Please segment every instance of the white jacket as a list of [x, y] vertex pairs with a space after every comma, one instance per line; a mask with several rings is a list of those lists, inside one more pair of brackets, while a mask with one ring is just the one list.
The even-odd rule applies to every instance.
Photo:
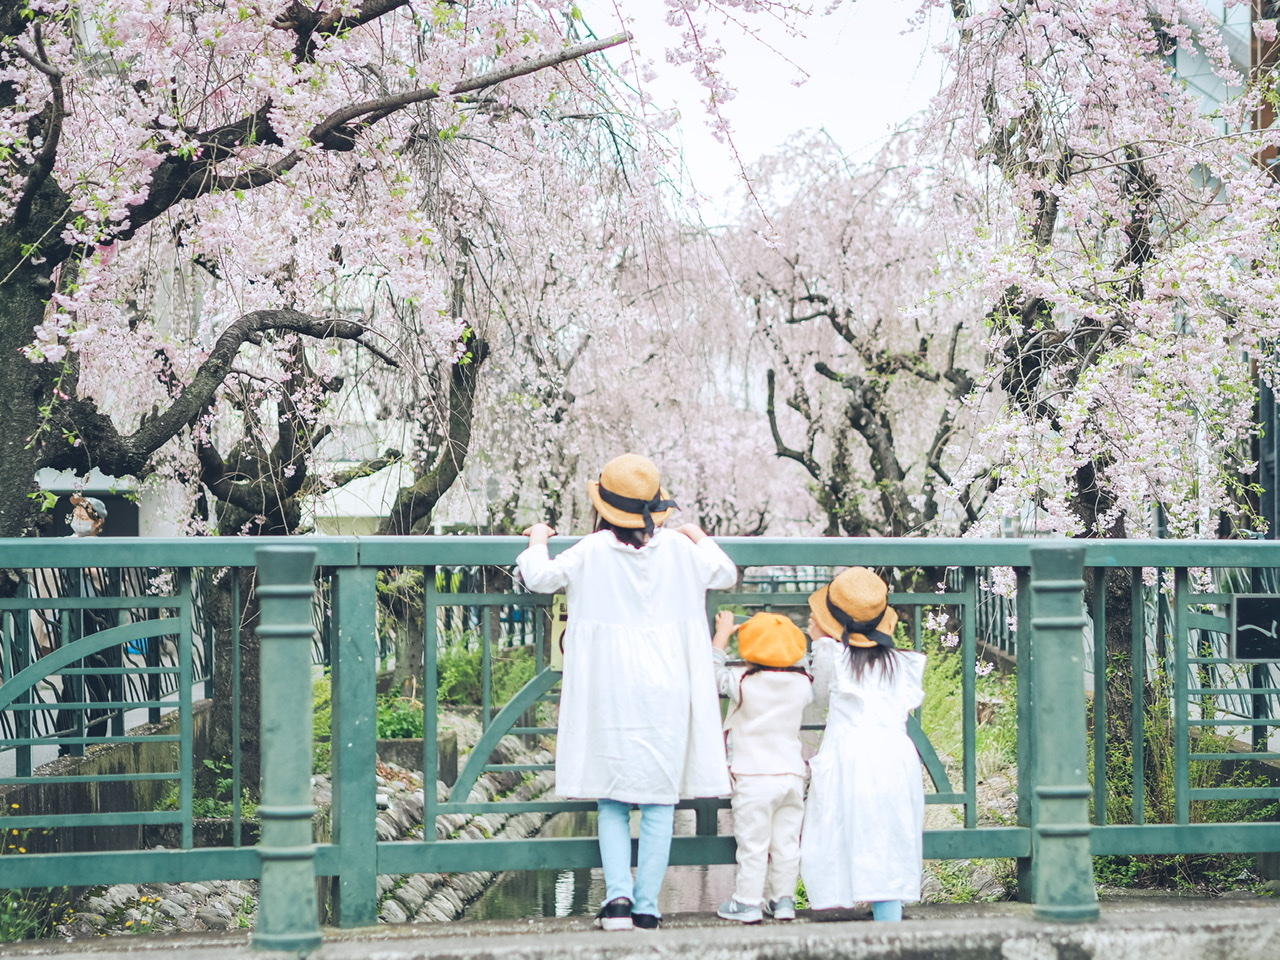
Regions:
[[748, 674], [748, 668], [728, 668], [725, 652], [712, 647], [713, 661], [720, 693], [731, 701], [724, 723], [730, 771], [735, 775], [765, 775], [792, 774], [804, 777], [807, 773], [800, 737], [802, 718], [805, 708], [813, 698], [812, 684], [808, 676], [797, 672], [762, 670]]

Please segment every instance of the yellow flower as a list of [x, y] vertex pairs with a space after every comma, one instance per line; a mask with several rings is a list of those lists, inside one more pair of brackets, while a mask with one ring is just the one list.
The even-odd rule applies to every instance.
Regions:
[[127, 929], [127, 927], [131, 927], [133, 923], [133, 920], [127, 920], [124, 925]]
[[16, 836], [20, 833], [18, 829], [12, 829], [11, 831], [11, 835]]
[[27, 851], [25, 847], [18, 847], [18, 852], [23, 854], [27, 853]]
[[10, 805], [11, 809], [20, 809], [21, 804], [17, 803], [13, 803]]

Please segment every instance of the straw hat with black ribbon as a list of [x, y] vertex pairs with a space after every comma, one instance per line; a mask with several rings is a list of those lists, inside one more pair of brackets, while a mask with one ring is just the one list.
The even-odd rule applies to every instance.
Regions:
[[599, 480], [588, 482], [588, 492], [596, 510], [603, 519], [618, 527], [633, 529], [644, 528], [646, 535], [652, 535], [656, 525], [664, 522], [678, 505], [661, 486], [659, 469], [646, 457], [629, 453], [618, 457], [607, 463], [601, 472]]
[[851, 567], [835, 577], [828, 586], [822, 588], [810, 595], [809, 604], [813, 618], [824, 633], [851, 646], [869, 648], [880, 645], [894, 648], [893, 633], [899, 619], [895, 610], [887, 604], [888, 588], [884, 581], [872, 571], [864, 567]]

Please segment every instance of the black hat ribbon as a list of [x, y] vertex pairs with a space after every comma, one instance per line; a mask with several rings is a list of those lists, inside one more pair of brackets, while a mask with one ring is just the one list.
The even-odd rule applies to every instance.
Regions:
[[826, 602], [828, 610], [834, 618], [843, 627], [842, 642], [847, 645], [851, 633], [858, 633], [880, 645], [888, 647], [896, 646], [891, 636], [877, 628], [884, 616], [884, 608], [871, 619], [863, 621], [855, 620], [846, 612], [832, 603], [828, 595]]
[[652, 537], [655, 527], [651, 513], [678, 507], [674, 500], [662, 498], [661, 490], [648, 500], [623, 496], [608, 490], [600, 483], [597, 488], [602, 501], [626, 513], [643, 516], [645, 534]]

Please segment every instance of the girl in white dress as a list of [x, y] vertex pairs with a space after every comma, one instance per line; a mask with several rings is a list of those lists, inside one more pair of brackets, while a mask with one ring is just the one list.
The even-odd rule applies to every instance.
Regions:
[[887, 603], [887, 586], [874, 572], [853, 566], [810, 597], [815, 701], [830, 703], [821, 749], [810, 762], [811, 778], [801, 844], [801, 871], [811, 909], [851, 907], [858, 902], [871, 902], [875, 920], [901, 920], [903, 902], [920, 898], [924, 801], [922, 772], [917, 750], [906, 732], [907, 715], [923, 702], [924, 654], [895, 648], [892, 635], [899, 617]]
[[[668, 862], [675, 804], [683, 798], [728, 796], [731, 788], [725, 766], [718, 692], [707, 648], [706, 590], [731, 587], [737, 580], [737, 568], [720, 547], [695, 525], [684, 525], [673, 531], [661, 527], [676, 505], [661, 488], [658, 470], [649, 459], [630, 453], [609, 462], [588, 490], [600, 519], [595, 532], [552, 559], [546, 543], [554, 531], [544, 523], [526, 529], [531, 544], [516, 560], [526, 587], [538, 593], [566, 590], [568, 613], [556, 756], [557, 792], [564, 797], [598, 800], [598, 834], [607, 893], [598, 920], [605, 930], [653, 929], [660, 923], [658, 897]], [[638, 804], [641, 817], [637, 872], [632, 880], [629, 813]]]

